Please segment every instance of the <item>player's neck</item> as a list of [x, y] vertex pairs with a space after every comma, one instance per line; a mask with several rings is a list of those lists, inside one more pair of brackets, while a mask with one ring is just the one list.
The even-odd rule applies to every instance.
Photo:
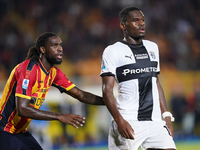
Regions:
[[134, 39], [130, 37], [127, 38], [126, 36], [123, 40], [124, 41], [131, 44], [138, 44], [142, 43], [142, 39], [141, 38], [137, 39]]
[[49, 71], [53, 66], [54, 65], [50, 64], [44, 57], [40, 59], [41, 62], [46, 70]]

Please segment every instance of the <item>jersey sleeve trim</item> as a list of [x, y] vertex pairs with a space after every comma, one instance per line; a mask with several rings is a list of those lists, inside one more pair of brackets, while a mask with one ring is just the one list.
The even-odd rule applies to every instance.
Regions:
[[62, 93], [70, 90], [76, 86], [75, 84], [70, 85], [69, 87], [65, 88], [54, 83], [51, 85], [59, 89], [60, 92]]
[[30, 100], [31, 98], [32, 97], [28, 96], [22, 94], [16, 93], [15, 96], [16, 96]]
[[67, 88], [65, 89], [68, 91], [75, 87], [75, 84], [73, 84]]
[[106, 76], [111, 76], [115, 77], [115, 75], [110, 72], [105, 72], [107, 73], [103, 73], [99, 76], [103, 77]]

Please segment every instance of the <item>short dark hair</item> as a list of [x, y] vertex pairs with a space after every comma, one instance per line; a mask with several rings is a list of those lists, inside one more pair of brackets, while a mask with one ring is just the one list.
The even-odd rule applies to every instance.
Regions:
[[127, 17], [130, 11], [140, 10], [141, 9], [131, 6], [129, 7], [127, 7], [121, 10], [119, 14], [119, 18], [120, 22], [121, 23], [126, 21], [126, 17]]
[[47, 42], [50, 37], [57, 36], [55, 33], [50, 32], [47, 32], [43, 33], [39, 36], [37, 38], [35, 44], [36, 45], [30, 48], [29, 49], [27, 56], [25, 59], [26, 61], [26, 59], [37, 60], [38, 62], [40, 54], [41, 53], [40, 48], [41, 46], [45, 47]]

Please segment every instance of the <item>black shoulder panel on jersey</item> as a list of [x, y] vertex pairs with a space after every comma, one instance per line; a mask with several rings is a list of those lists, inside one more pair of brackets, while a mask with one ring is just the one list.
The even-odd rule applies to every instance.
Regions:
[[29, 61], [29, 63], [27, 67], [27, 70], [30, 71], [31, 71], [33, 67], [36, 63], [35, 59], [34, 61]]

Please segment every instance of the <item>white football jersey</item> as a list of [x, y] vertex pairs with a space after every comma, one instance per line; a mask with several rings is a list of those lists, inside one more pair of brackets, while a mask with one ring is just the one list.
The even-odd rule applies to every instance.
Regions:
[[148, 121], [155, 120], [161, 120], [161, 114], [157, 84], [156, 85], [157, 76], [160, 72], [159, 56], [159, 52], [157, 44], [153, 42], [147, 40], [143, 40], [142, 44], [130, 44], [123, 41], [117, 42], [113, 45], [109, 45], [104, 51], [102, 57], [101, 76], [114, 76], [116, 81], [118, 85], [118, 91], [119, 93], [116, 99], [117, 108], [123, 117], [128, 120], [136, 120], [143, 121], [150, 120]]

